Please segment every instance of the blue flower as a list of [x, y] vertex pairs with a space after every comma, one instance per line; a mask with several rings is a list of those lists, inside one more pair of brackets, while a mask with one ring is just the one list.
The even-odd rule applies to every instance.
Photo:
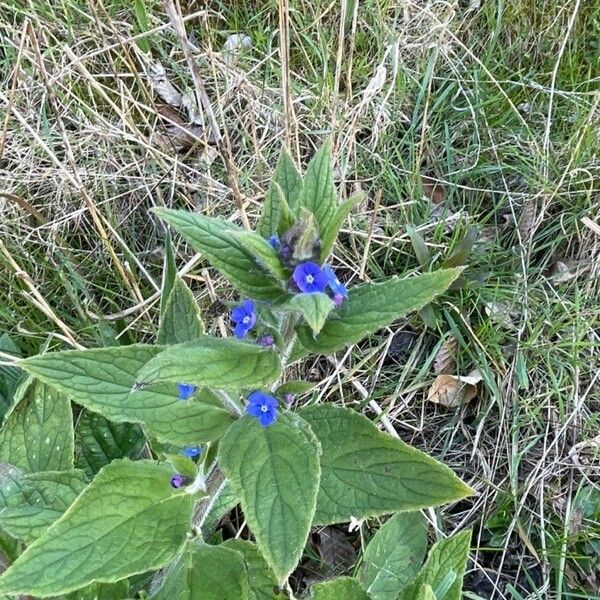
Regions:
[[176, 474], [171, 477], [170, 481], [170, 485], [174, 488], [180, 488], [186, 484], [188, 480], [184, 475], [180, 474]]
[[281, 245], [279, 237], [277, 234], [273, 234], [275, 235], [270, 236], [267, 241], [272, 248], [278, 251], [279, 250]]
[[203, 452], [202, 448], [198, 447], [184, 447], [180, 452], [180, 454], [188, 458], [192, 459], [197, 457]]
[[327, 284], [333, 293], [333, 300], [335, 305], [338, 306], [342, 304], [343, 300], [348, 298], [348, 291], [345, 285], [340, 282], [330, 265], [323, 265], [322, 269], [326, 276], [327, 280]]
[[259, 391], [253, 391], [248, 397], [248, 404], [246, 409], [248, 414], [258, 419], [260, 426], [267, 427], [276, 421], [277, 417], [277, 405], [278, 403], [276, 398]]
[[234, 329], [236, 337], [240, 339], [246, 336], [246, 335], [255, 325], [257, 317], [255, 310], [255, 302], [249, 299], [245, 299], [242, 304], [235, 307], [231, 312], [231, 318], [236, 324]]
[[313, 262], [305, 262], [298, 265], [295, 269], [293, 275], [293, 280], [301, 291], [305, 293], [316, 293], [323, 292], [328, 282], [327, 277], [319, 265]]
[[178, 383], [177, 386], [179, 393], [179, 400], [187, 400], [193, 395], [197, 388], [197, 386], [190, 384]]

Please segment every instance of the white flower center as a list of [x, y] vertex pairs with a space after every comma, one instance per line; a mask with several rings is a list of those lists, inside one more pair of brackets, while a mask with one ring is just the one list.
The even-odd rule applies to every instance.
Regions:
[[306, 276], [306, 282], [310, 284], [312, 284], [314, 281], [314, 276], [309, 274], [309, 275]]
[[251, 319], [250, 316], [245, 316], [243, 319], [243, 323], [245, 324], [249, 323]]
[[268, 412], [269, 408], [266, 404], [262, 404], [264, 405], [261, 405], [261, 409], [260, 409], [262, 413], [264, 413]]

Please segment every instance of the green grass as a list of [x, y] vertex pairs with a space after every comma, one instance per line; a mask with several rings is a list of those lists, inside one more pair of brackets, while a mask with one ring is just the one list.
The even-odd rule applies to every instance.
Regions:
[[[336, 252], [336, 264], [349, 284], [421, 268], [406, 226], [420, 232], [436, 268], [451, 256], [470, 227], [479, 234], [465, 259], [465, 285], [448, 293], [429, 314], [400, 323], [338, 357], [345, 372], [337, 376], [329, 362], [307, 363], [304, 373], [325, 381], [316, 392], [333, 401], [366, 405], [356, 383], [365, 387], [403, 438], [447, 462], [480, 492], [473, 500], [435, 511], [442, 530], [474, 527], [470, 593], [487, 598], [600, 598], [592, 588], [592, 544], [598, 549], [599, 523], [577, 513], [577, 493], [591, 481], [598, 485], [600, 402], [598, 393], [599, 235], [581, 220], [600, 218], [598, 145], [600, 8], [597, 2], [554, 2], [408, 3], [374, 0], [359, 2], [356, 32], [346, 26], [340, 73], [336, 74], [341, 6], [323, 1], [290, 0], [290, 80], [298, 137], [291, 146], [304, 162], [334, 126], [341, 193], [348, 196], [359, 185], [369, 198], [352, 214]], [[152, 55], [181, 89], [192, 89], [192, 79], [159, 2], [133, 3], [107, 0], [91, 5], [81, 0], [1, 2], [0, 88], [13, 107], [0, 100], [2, 194], [0, 198], [0, 236], [17, 269], [0, 254], [0, 325], [27, 355], [65, 343], [61, 323], [85, 346], [151, 340], [157, 328], [158, 302], [152, 299], [161, 275], [164, 229], [148, 210], [162, 204], [229, 216], [236, 212], [229, 179], [220, 158], [207, 165], [200, 150], [180, 153], [153, 145], [152, 134], [163, 126], [156, 112], [157, 97], [143, 72]], [[199, 52], [199, 67], [219, 119], [228, 132], [245, 210], [254, 221], [286, 131], [278, 46], [277, 1], [214, 1], [187, 25]], [[483, 378], [480, 394], [470, 405], [451, 411], [425, 402], [437, 349], [450, 334], [457, 339], [456, 374], [478, 368]], [[218, 278], [196, 267], [187, 281], [203, 306], [231, 294]], [[249, 34], [254, 45], [226, 66], [220, 49], [235, 31]], [[434, 207], [425, 195], [420, 175], [432, 176], [444, 191], [442, 204]], [[29, 21], [43, 57], [43, 70], [30, 34], [19, 52], [24, 22]], [[365, 94], [380, 64], [387, 72], [378, 90]], [[565, 282], [554, 276], [557, 260], [569, 265], [572, 275]], [[104, 241], [84, 196], [96, 210], [108, 236]], [[179, 267], [194, 255], [178, 240]], [[138, 43], [130, 38], [147, 28], [158, 28]], [[34, 288], [56, 315], [41, 309]], [[187, 15], [204, 7], [189, 1]], [[82, 60], [76, 65], [64, 47]]]

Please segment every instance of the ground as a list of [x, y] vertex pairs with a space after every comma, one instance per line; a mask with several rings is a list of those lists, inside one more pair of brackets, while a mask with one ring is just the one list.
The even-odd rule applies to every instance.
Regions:
[[[176, 206], [254, 224], [277, 158], [285, 145], [303, 166], [327, 136], [333, 137], [337, 180], [343, 198], [362, 189], [366, 199], [350, 214], [333, 262], [347, 285], [451, 265], [465, 265], [462, 281], [434, 305], [334, 357], [301, 365], [302, 375], [321, 382], [316, 393], [322, 399], [358, 407], [414, 445], [445, 461], [478, 491], [477, 497], [427, 513], [444, 533], [473, 528], [472, 557], [465, 593], [468, 598], [600, 598], [597, 572], [600, 541], [598, 514], [600, 396], [598, 351], [600, 210], [598, 146], [600, 4], [596, 1], [504, 1], [280, 0], [281, 20], [276, 0], [182, 2], [181, 9], [196, 66], [194, 78], [162, 4], [148, 0], [64, 0], [60, 2], [0, 0], [0, 326], [25, 354], [77, 344], [89, 346], [151, 340], [156, 332], [165, 229], [148, 210], [155, 205]], [[201, 305], [219, 327], [219, 303], [233, 299], [232, 291], [177, 238], [178, 264]], [[464, 376], [476, 369], [481, 380], [471, 401], [451, 409], [426, 400], [437, 372]], [[342, 562], [323, 550], [323, 540], [340, 536], [329, 531], [315, 533], [313, 569], [320, 572]], [[193, 81], [202, 81], [223, 139], [219, 153], [207, 110], [198, 112]], [[288, 33], [289, 53], [281, 52], [279, 28]]]

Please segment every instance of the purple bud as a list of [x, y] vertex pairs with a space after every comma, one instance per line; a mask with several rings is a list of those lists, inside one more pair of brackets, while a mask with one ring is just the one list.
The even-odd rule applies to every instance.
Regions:
[[333, 301], [335, 306], [338, 307], [344, 302], [344, 297], [342, 294], [338, 293], [335, 293], [333, 297]]
[[275, 340], [273, 336], [268, 334], [263, 336], [258, 340], [258, 344], [261, 346], [265, 347], [269, 347], [273, 345]]
[[294, 394], [290, 393], [286, 393], [288, 394], [285, 394], [284, 399], [285, 402], [288, 407], [293, 403], [294, 399]]
[[171, 477], [170, 481], [170, 485], [174, 488], [178, 489], [185, 485], [187, 481], [187, 478], [181, 474], [176, 474]]

